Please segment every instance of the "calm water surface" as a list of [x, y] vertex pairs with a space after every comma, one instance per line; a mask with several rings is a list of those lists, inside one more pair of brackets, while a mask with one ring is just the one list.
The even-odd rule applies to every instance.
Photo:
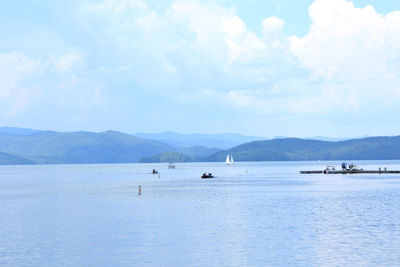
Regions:
[[[176, 170], [168, 170], [166, 164], [0, 166], [0, 265], [19, 266], [240, 266], [318, 266], [322, 265], [349, 266], [400, 265], [400, 175], [300, 175], [299, 170], [320, 169], [339, 162], [262, 162], [258, 163], [238, 163], [234, 166], [226, 166], [222, 163], [198, 163], [176, 164]], [[357, 163], [366, 169], [375, 169], [386, 166], [390, 169], [400, 169], [400, 161], [385, 162], [361, 161]], [[200, 175], [207, 170], [216, 174], [216, 179], [200, 179]], [[150, 173], [153, 167], [160, 172], [160, 178]], [[138, 197], [138, 185], [142, 185], [142, 195]]]

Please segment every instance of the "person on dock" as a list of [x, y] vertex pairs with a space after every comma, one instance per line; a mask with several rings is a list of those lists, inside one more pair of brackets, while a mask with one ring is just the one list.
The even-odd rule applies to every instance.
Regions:
[[342, 170], [346, 170], [347, 168], [347, 163], [346, 162], [342, 162], [341, 167], [342, 165]]

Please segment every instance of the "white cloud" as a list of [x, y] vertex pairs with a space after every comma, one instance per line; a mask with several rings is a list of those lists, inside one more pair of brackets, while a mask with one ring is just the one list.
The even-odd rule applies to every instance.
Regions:
[[[294, 37], [291, 40], [293, 53], [298, 57], [304, 66], [314, 71], [317, 75], [321, 75], [333, 79], [347, 78], [350, 76], [361, 74], [374, 74], [376, 71], [371, 71], [371, 67], [380, 71], [386, 71], [388, 61], [399, 55], [399, 51], [396, 50], [397, 43], [393, 41], [393, 33], [396, 37], [400, 32], [400, 27], [397, 27], [397, 32], [393, 32], [397, 25], [393, 25], [393, 20], [388, 20], [383, 16], [376, 13], [372, 6], [368, 6], [364, 8], [355, 8], [352, 2], [344, 0], [317, 0], [310, 6], [309, 11], [312, 21], [312, 25], [309, 33], [304, 38]], [[395, 14], [389, 14], [390, 18]]]
[[372, 6], [368, 6], [364, 8], [355, 8], [352, 2], [344, 0], [317, 0], [309, 9], [311, 19], [313, 23], [310, 31], [305, 37], [301, 38], [295, 36], [291, 38], [291, 47], [293, 52], [299, 59], [304, 66], [312, 70], [315, 74], [332, 79], [344, 79], [358, 75], [380, 75], [385, 72], [391, 72], [396, 70], [390, 66], [390, 61], [398, 58], [400, 54], [399, 46], [400, 26], [400, 12], [390, 13], [386, 17], [376, 13]]
[[70, 71], [72, 66], [76, 64], [82, 64], [83, 62], [82, 57], [80, 54], [74, 53], [70, 53], [59, 57], [52, 56], [51, 59], [51, 63], [57, 71], [63, 72]]
[[[181, 68], [212, 64], [224, 71], [229, 71], [230, 64], [252, 63], [253, 60], [259, 60], [272, 54], [271, 49], [275, 49], [272, 44], [274, 40], [264, 41], [264, 36], [259, 36], [255, 33], [250, 31], [243, 20], [237, 16], [234, 9], [223, 7], [211, 2], [206, 3], [199, 1], [183, 1], [179, 0], [172, 2], [164, 14], [157, 14], [144, 4], [131, 6], [123, 5], [124, 13], [119, 12], [120, 8], [115, 9], [115, 1], [107, 1], [96, 5], [92, 5], [85, 9], [92, 18], [87, 21], [91, 27], [96, 29], [96, 33], [101, 35], [100, 40], [107, 40], [107, 42], [115, 43], [114, 47], [127, 51], [125, 61], [132, 57], [138, 58], [135, 54], [144, 55], [150, 59], [146, 63], [158, 61], [153, 70], [163, 67], [162, 71], [174, 74]], [[264, 23], [271, 31], [280, 32], [284, 22], [274, 16]]]
[[[298, 58], [302, 65], [313, 73], [312, 79], [322, 79], [319, 84], [321, 96], [328, 87], [335, 87], [335, 92], [329, 94], [331, 98], [341, 97], [343, 103], [350, 102], [355, 109], [372, 102], [391, 103], [393, 97], [400, 98], [399, 86], [400, 80], [399, 71], [400, 49], [400, 12], [392, 12], [385, 16], [377, 13], [371, 5], [363, 8], [356, 8], [352, 2], [345, 0], [317, 0], [309, 7], [309, 13], [312, 23], [309, 33], [303, 37], [291, 36], [291, 51]], [[359, 98], [356, 102], [355, 98]]]
[[278, 31], [279, 32], [282, 30], [285, 24], [284, 21], [275, 16], [270, 17], [266, 18], [262, 21], [263, 33], [266, 34], [273, 33]]
[[239, 62], [249, 62], [255, 58], [264, 57], [268, 52], [268, 48], [262, 37], [249, 30], [243, 20], [235, 14], [235, 9], [228, 9], [212, 4], [207, 4], [196, 1], [191, 2], [185, 1], [176, 1], [171, 6], [167, 19], [167, 24], [174, 28], [177, 36], [185, 40], [181, 43], [189, 45], [184, 50], [191, 50], [198, 56], [215, 62], [217, 58], [220, 64], [224, 65]]
[[[59, 57], [51, 56], [46, 59], [34, 59], [21, 52], [11, 52], [0, 54], [0, 119], [12, 118], [24, 112], [32, 106], [45, 101], [46, 105], [52, 106], [54, 105], [61, 109], [68, 106], [75, 105], [80, 101], [91, 101], [90, 85], [86, 89], [82, 89], [84, 81], [73, 73], [71, 67], [78, 62], [82, 62], [80, 54], [69, 53]], [[94, 89], [93, 97], [99, 99], [100, 93], [98, 89]], [[68, 104], [64, 101], [69, 98]]]
[[250, 109], [254, 111], [258, 114], [270, 115], [278, 113], [281, 115], [295, 114], [300, 116], [306, 114], [317, 114], [321, 115], [328, 114], [333, 111], [346, 112], [359, 109], [359, 97], [353, 93], [344, 95], [338, 94], [337, 88], [333, 86], [329, 87], [325, 88], [317, 94], [305, 94], [294, 96], [289, 96], [286, 94], [274, 96], [267, 90], [239, 90], [231, 91], [221, 97], [228, 100], [233, 106], [241, 108]]
[[233, 16], [224, 20], [222, 23], [222, 30], [225, 35], [224, 40], [229, 49], [229, 62], [232, 62], [236, 60], [241, 60], [248, 61], [253, 59], [258, 56], [262, 55], [266, 49], [265, 43], [255, 34], [249, 31], [246, 27], [245, 23], [237, 16]]
[[104, 8], [109, 8], [113, 9], [118, 12], [120, 12], [124, 11], [128, 9], [134, 9], [147, 10], [147, 7], [142, 1], [138, 0], [105, 0], [103, 3]]
[[230, 101], [236, 106], [240, 107], [253, 108], [260, 110], [269, 110], [270, 112], [270, 100], [269, 102], [267, 98], [257, 96], [257, 92], [252, 91], [248, 90], [237, 90], [233, 91], [230, 91], [227, 96]]
[[87, 9], [89, 9], [96, 12], [100, 12], [104, 14], [103, 12], [116, 12], [120, 14], [127, 12], [128, 14], [133, 10], [138, 10], [142, 12], [147, 12], [148, 8], [144, 2], [140, 0], [104, 0], [104, 1], [94, 4], [90, 4], [84, 7]]
[[22, 53], [18, 52], [11, 52], [6, 54], [5, 53], [1, 54], [0, 55], [0, 73], [4, 74], [7, 73], [28, 73], [32, 72], [36, 65], [39, 63], [32, 60], [27, 57]]
[[35, 61], [27, 57], [23, 53], [17, 52], [12, 52], [5, 54], [0, 54], [0, 103], [2, 103], [0, 110], [4, 117], [10, 117], [24, 110], [27, 105], [29, 97], [34, 93], [32, 90], [28, 90], [21, 88], [19, 83], [23, 80], [32, 76], [36, 69], [40, 65], [40, 61]]

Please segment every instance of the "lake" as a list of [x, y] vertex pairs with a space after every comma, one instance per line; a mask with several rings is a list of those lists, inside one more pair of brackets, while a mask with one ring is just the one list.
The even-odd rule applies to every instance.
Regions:
[[[119, 164], [0, 166], [0, 265], [19, 266], [274, 266], [318, 266], [322, 265], [351, 266], [400, 265], [400, 175], [392, 174], [316, 175], [301, 175], [298, 171], [323, 169], [328, 165], [339, 166], [340, 162], [239, 162], [232, 166], [227, 166], [223, 163], [176, 163], [176, 169], [167, 169], [168, 164]], [[387, 168], [400, 170], [400, 161], [354, 161], [365, 169]], [[212, 179], [200, 179], [202, 172], [212, 172], [216, 177]], [[150, 174], [153, 168], [160, 172], [160, 177]], [[142, 189], [140, 197], [137, 190], [140, 184]]]

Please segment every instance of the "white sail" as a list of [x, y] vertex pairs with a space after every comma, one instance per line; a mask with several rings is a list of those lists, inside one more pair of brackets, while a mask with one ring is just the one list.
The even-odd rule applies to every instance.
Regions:
[[229, 155], [228, 153], [226, 160], [226, 164], [229, 165], [233, 164], [234, 163], [232, 155]]

